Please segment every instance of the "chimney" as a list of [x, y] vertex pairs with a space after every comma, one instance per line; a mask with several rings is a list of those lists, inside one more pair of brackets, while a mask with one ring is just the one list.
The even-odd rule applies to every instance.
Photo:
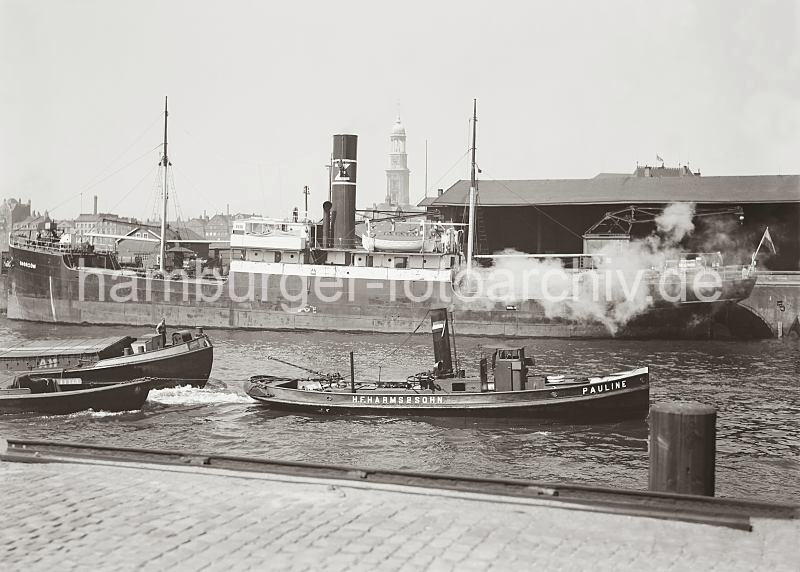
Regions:
[[357, 135], [338, 134], [333, 136], [333, 161], [331, 171], [331, 178], [332, 212], [333, 240], [333, 247], [353, 247], [355, 243], [355, 225], [357, 165]]
[[442, 196], [444, 191], [443, 188], [438, 188], [440, 189], [437, 189], [438, 196]]
[[434, 359], [437, 365], [438, 374], [442, 377], [452, 377], [453, 372], [452, 355], [450, 344], [449, 323], [447, 308], [430, 309], [431, 325], [434, 350]]
[[230, 208], [229, 204], [230, 203], [226, 204], [226, 213], [229, 218], [230, 215]]
[[97, 215], [98, 211], [98, 196], [96, 195], [94, 195], [93, 200], [93, 205], [94, 203], [93, 210], [93, 214], [96, 215]]
[[325, 201], [323, 204], [322, 241], [321, 244], [322, 248], [326, 248], [330, 247], [331, 236], [331, 213], [332, 203], [329, 201]]

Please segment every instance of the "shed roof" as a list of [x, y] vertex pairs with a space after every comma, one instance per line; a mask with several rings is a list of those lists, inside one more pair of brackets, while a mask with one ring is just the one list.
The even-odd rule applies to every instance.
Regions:
[[[522, 180], [484, 180], [479, 182], [479, 193], [478, 204], [482, 206], [560, 205], [597, 204], [664, 204], [674, 202], [720, 203], [800, 203], [800, 175], [760, 175], [756, 176], [711, 176], [661, 177], [613, 176], [584, 179]], [[469, 181], [459, 180], [429, 206], [462, 206], [469, 203]]]

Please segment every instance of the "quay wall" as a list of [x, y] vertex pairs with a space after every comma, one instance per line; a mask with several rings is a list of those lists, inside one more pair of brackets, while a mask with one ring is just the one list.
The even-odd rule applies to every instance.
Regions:
[[759, 272], [756, 284], [751, 295], [738, 304], [749, 311], [750, 315], [756, 319], [751, 323], [752, 337], [772, 337], [785, 336], [795, 332], [800, 336], [800, 271], [785, 271], [781, 272]]
[[795, 506], [755, 501], [594, 488], [577, 485], [486, 479], [217, 456], [89, 446], [4, 441], [0, 437], [0, 475], [6, 495], [0, 509], [7, 539], [0, 546], [0, 560], [8, 570], [99, 569], [227, 569], [432, 570], [668, 569], [797, 571], [800, 525]]

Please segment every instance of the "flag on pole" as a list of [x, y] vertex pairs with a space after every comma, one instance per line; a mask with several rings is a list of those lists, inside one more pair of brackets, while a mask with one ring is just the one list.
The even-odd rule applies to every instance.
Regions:
[[777, 251], [768, 229], [767, 227], [760, 241], [756, 250], [752, 255], [751, 262], [751, 270], [754, 270], [756, 266], [756, 260], [759, 252], [762, 247], [765, 243], [773, 254], [777, 254]]
[[663, 163], [664, 161], [657, 153], [656, 156], [656, 160]]
[[773, 254], [777, 254], [777, 251], [768, 229], [767, 227], [762, 238], [762, 242], [770, 249]]

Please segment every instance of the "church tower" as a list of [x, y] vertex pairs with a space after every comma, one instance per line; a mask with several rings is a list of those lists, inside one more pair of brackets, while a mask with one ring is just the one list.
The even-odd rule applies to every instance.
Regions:
[[390, 138], [390, 168], [386, 170], [387, 178], [387, 182], [386, 203], [393, 206], [398, 205], [409, 205], [409, 178], [410, 172], [407, 165], [406, 140], [406, 133], [399, 116], [393, 126]]

